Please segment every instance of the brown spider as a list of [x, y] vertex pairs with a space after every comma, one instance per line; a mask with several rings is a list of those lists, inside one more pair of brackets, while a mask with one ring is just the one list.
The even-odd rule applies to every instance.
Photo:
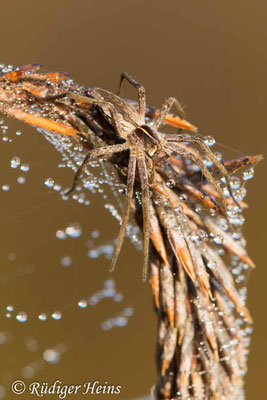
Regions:
[[[82, 100], [95, 105], [101, 112], [104, 117], [114, 128], [119, 138], [125, 141], [121, 144], [115, 144], [94, 149], [88, 152], [82, 164], [79, 168], [75, 176], [72, 187], [66, 195], [74, 190], [83, 170], [91, 157], [97, 157], [129, 150], [129, 159], [127, 177], [127, 187], [126, 202], [116, 246], [110, 270], [114, 270], [120, 252], [129, 218], [137, 170], [139, 175], [141, 190], [143, 217], [144, 253], [143, 280], [146, 280], [149, 255], [150, 224], [149, 219], [149, 191], [154, 179], [154, 161], [156, 156], [168, 156], [173, 152], [194, 162], [200, 169], [205, 177], [216, 189], [220, 197], [224, 211], [227, 217], [227, 211], [224, 193], [202, 160], [189, 150], [178, 144], [182, 142], [191, 142], [199, 145], [225, 178], [231, 195], [232, 195], [228, 172], [200, 137], [184, 134], [166, 134], [158, 131], [170, 109], [175, 106], [180, 117], [184, 116], [183, 109], [176, 98], [170, 97], [164, 103], [157, 117], [153, 122], [152, 126], [147, 125], [145, 120], [146, 104], [146, 93], [144, 87], [125, 72], [122, 72], [117, 96], [105, 90], [97, 88], [91, 90], [92, 98], [82, 97]], [[125, 79], [138, 90], [138, 109], [128, 103], [120, 97], [121, 89]], [[81, 96], [74, 94], [69, 95], [78, 101]]]

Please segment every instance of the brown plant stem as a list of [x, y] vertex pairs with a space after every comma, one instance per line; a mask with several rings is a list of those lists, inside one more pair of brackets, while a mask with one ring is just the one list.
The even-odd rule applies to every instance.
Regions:
[[[236, 286], [228, 261], [232, 257], [236, 263], [243, 266], [254, 267], [253, 263], [247, 254], [242, 236], [236, 240], [230, 230], [222, 229], [222, 221], [226, 216], [220, 204], [219, 197], [214, 188], [203, 179], [199, 171], [193, 172], [190, 164], [182, 157], [178, 158], [172, 156], [154, 161], [155, 179], [150, 186], [151, 195], [149, 204], [150, 212], [150, 280], [158, 322], [157, 359], [158, 380], [155, 387], [155, 395], [157, 399], [209, 399], [232, 400], [244, 398], [243, 387], [243, 377], [246, 370], [247, 350], [246, 326], [252, 322], [244, 300]], [[68, 82], [65, 73], [41, 74], [38, 66], [14, 71], [0, 77], [0, 111], [6, 115], [71, 138], [81, 144], [85, 151], [107, 145], [117, 144], [117, 135], [113, 128], [103, 117], [98, 109], [94, 109], [84, 101], [90, 90]], [[124, 153], [105, 157], [116, 168], [120, 180], [123, 184], [127, 183], [128, 154]], [[232, 173], [256, 164], [262, 156], [248, 156], [226, 161], [224, 165], [228, 172]], [[165, 122], [170, 125], [193, 131], [196, 129], [190, 123], [170, 115]], [[138, 224], [142, 227], [142, 206], [136, 197], [132, 206]], [[236, 210], [232, 197], [225, 197], [227, 206], [239, 219], [241, 209], [246, 207], [244, 202], [239, 202], [240, 210]], [[153, 119], [158, 111], [148, 106], [147, 116]], [[218, 177], [219, 173], [214, 167], [210, 167], [210, 172]], [[188, 144], [184, 144], [191, 151], [197, 151]], [[141, 191], [138, 182], [135, 187], [136, 192]], [[32, 75], [27, 75], [28, 71], [32, 71]]]

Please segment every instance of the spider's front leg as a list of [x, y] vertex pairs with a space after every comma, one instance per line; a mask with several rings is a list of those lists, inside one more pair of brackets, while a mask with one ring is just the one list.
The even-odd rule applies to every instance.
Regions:
[[126, 72], [122, 72], [121, 74], [118, 92], [118, 96], [121, 96], [124, 80], [126, 80], [133, 86], [137, 89], [138, 95], [139, 109], [138, 111], [141, 116], [144, 120], [145, 116], [146, 110], [146, 92], [144, 87]]
[[64, 195], [68, 195], [72, 192], [74, 191], [77, 186], [79, 180], [85, 168], [89, 161], [92, 157], [104, 156], [109, 154], [121, 152], [126, 150], [130, 147], [129, 146], [126, 142], [122, 144], [113, 145], [109, 146], [105, 146], [91, 150], [87, 153], [82, 163], [79, 167], [75, 175], [71, 189], [70, 189], [64, 193]]
[[165, 118], [170, 111], [173, 106], [175, 106], [178, 112], [178, 115], [183, 118], [184, 118], [185, 115], [182, 107], [177, 99], [173, 97], [169, 97], [171, 98], [166, 99], [158, 115], [153, 124], [153, 128], [157, 130], [162, 124]]

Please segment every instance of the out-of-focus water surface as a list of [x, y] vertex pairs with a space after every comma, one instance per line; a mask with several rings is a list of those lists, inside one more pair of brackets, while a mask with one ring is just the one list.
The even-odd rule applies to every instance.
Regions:
[[[58, 185], [69, 186], [74, 175], [69, 168], [59, 168], [60, 156], [36, 129], [18, 122], [3, 120], [9, 126], [6, 135], [11, 141], [0, 140], [0, 189], [1, 248], [0, 293], [1, 305], [0, 347], [1, 351], [0, 398], [13, 398], [9, 388], [12, 380], [21, 379], [27, 383], [35, 381], [52, 383], [56, 380], [71, 384], [97, 381], [122, 386], [121, 393], [113, 398], [129, 399], [146, 395], [155, 381], [154, 348], [156, 337], [156, 317], [153, 312], [149, 285], [141, 282], [142, 255], [127, 238], [115, 272], [112, 276], [108, 273], [110, 253], [118, 228], [118, 223], [104, 206], [109, 203], [116, 204], [114, 200], [89, 192], [85, 201], [70, 200], [64, 202], [58, 192]], [[244, 154], [264, 153], [266, 148], [266, 92], [265, 88], [266, 68], [266, 27], [263, 22], [267, 6], [246, 1], [225, 2], [201, 1], [116, 1], [47, 1], [41, 4], [30, 0], [26, 2], [3, 2], [1, 6], [1, 44], [0, 61], [6, 64], [20, 65], [39, 61], [50, 71], [65, 70], [77, 81], [89, 87], [98, 86], [116, 92], [121, 70], [125, 70], [132, 74], [146, 86], [150, 105], [160, 106], [165, 97], [174, 96], [179, 97], [187, 112], [187, 118], [198, 127], [203, 134], [214, 136], [218, 142], [230, 147], [223, 150], [225, 155], [230, 157], [239, 155], [234, 149]], [[249, 280], [249, 306], [255, 321], [247, 380], [247, 399], [262, 399], [266, 397], [264, 375], [266, 361], [263, 350], [266, 334], [264, 299], [266, 275], [264, 248], [266, 237], [264, 222], [266, 191], [264, 165], [258, 165], [254, 178], [247, 186], [248, 191], [245, 229], [249, 252], [258, 267]], [[128, 88], [127, 97], [135, 96], [135, 92]]]

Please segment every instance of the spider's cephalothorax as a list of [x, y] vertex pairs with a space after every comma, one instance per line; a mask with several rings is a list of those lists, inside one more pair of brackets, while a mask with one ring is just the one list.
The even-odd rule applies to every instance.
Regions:
[[[121, 74], [118, 96], [105, 90], [96, 88], [91, 90], [92, 98], [86, 100], [95, 105], [102, 115], [113, 127], [121, 143], [93, 149], [87, 154], [81, 166], [77, 172], [72, 187], [68, 193], [74, 189], [83, 170], [91, 157], [103, 156], [128, 150], [129, 156], [127, 179], [127, 186], [126, 203], [123, 215], [117, 243], [111, 265], [113, 271], [120, 252], [129, 218], [137, 170], [141, 188], [143, 219], [144, 249], [144, 258], [143, 279], [146, 279], [149, 254], [150, 219], [149, 202], [149, 189], [154, 179], [154, 154], [170, 155], [172, 152], [190, 160], [198, 166], [207, 180], [216, 188], [221, 200], [225, 215], [227, 215], [226, 204], [223, 192], [201, 158], [188, 148], [181, 145], [182, 141], [198, 144], [226, 179], [229, 191], [232, 195], [228, 172], [201, 138], [188, 133], [174, 134], [166, 134], [159, 132], [159, 128], [172, 107], [175, 106], [180, 117], [184, 116], [183, 110], [177, 99], [170, 97], [164, 103], [152, 125], [147, 125], [145, 120], [146, 106], [146, 93], [144, 87], [125, 72]], [[138, 107], [136, 108], [121, 98], [120, 93], [125, 79], [136, 88], [138, 93]]]
[[119, 137], [129, 144], [129, 148], [133, 146], [146, 152], [147, 155], [152, 156], [158, 149], [162, 147], [164, 140], [164, 136], [155, 129], [147, 125], [145, 121], [145, 117], [146, 103], [144, 98], [144, 106], [137, 110], [134, 106], [129, 104], [120, 97], [102, 89], [92, 89], [91, 92], [101, 112], [111, 125], [114, 126]]

